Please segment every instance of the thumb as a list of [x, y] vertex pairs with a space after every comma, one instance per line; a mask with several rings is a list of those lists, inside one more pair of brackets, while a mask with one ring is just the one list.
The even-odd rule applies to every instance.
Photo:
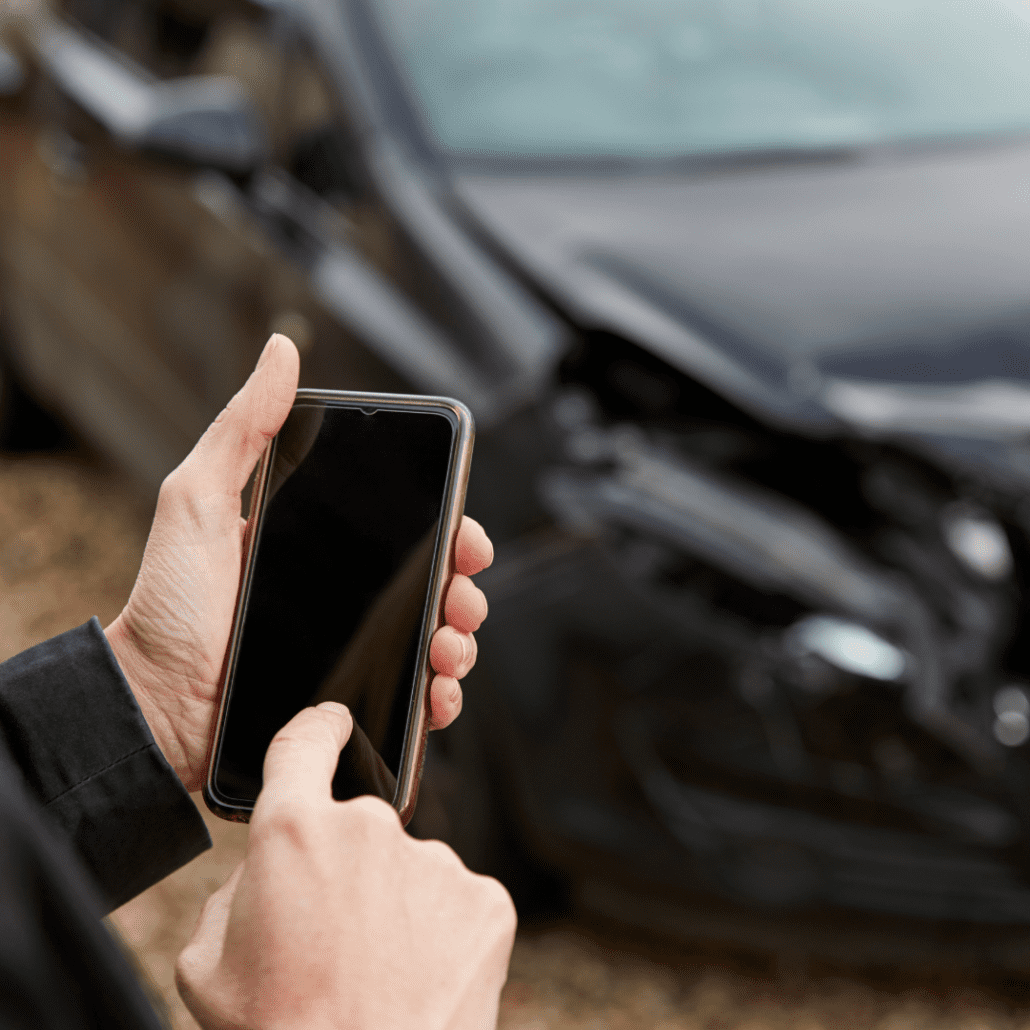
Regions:
[[265, 812], [285, 804], [308, 804], [332, 801], [331, 785], [341, 751], [349, 739], [353, 728], [353, 720], [347, 707], [336, 702], [323, 702], [316, 707], [304, 709], [276, 734], [267, 750], [263, 772], [263, 786], [255, 807], [252, 823], [260, 821]]
[[201, 479], [210, 478], [214, 484], [235, 493], [241, 492], [267, 444], [282, 426], [295, 399], [299, 375], [299, 355], [293, 342], [281, 334], [275, 334], [269, 339], [254, 370], [238, 393], [232, 398], [201, 438], [183, 464]]

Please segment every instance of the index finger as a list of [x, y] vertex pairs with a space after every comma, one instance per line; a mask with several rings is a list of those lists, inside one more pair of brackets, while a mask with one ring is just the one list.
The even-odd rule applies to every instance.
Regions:
[[267, 750], [263, 770], [263, 785], [255, 807], [255, 816], [264, 809], [283, 803], [332, 802], [332, 782], [342, 749], [350, 738], [354, 720], [346, 706], [335, 702], [324, 702], [316, 707], [303, 709], [276, 734]]
[[474, 575], [486, 568], [492, 563], [494, 555], [493, 545], [482, 526], [476, 520], [464, 515], [457, 534], [455, 545], [455, 564], [458, 572], [467, 576]]

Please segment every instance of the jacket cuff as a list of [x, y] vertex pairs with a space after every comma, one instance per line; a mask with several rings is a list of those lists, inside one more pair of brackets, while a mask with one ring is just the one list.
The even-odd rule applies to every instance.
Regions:
[[211, 847], [211, 839], [196, 806], [156, 744], [96, 617], [87, 623], [28, 650], [0, 665], [0, 730], [9, 753], [58, 831], [67, 838], [97, 883], [110, 909], [117, 907]]

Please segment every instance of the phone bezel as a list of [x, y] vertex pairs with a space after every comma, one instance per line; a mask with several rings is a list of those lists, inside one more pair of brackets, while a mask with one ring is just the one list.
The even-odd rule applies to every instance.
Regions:
[[[454, 543], [463, 512], [475, 432], [472, 414], [464, 404], [449, 397], [329, 390], [299, 389], [292, 407], [314, 405], [441, 414], [448, 418], [455, 430], [444, 493], [443, 512], [431, 566], [429, 600], [423, 620], [415, 679], [399, 767], [397, 792], [393, 804], [405, 824], [410, 820], [416, 804], [429, 725], [429, 687], [432, 675], [429, 663], [429, 648], [433, 633], [443, 624], [443, 595], [454, 570]], [[248, 822], [254, 805], [219, 794], [215, 781], [225, 720], [232, 691], [234, 676], [266, 508], [267, 487], [278, 438], [277, 433], [264, 452], [255, 477], [243, 549], [243, 568], [228, 645], [219, 684], [219, 706], [203, 793], [205, 803], [214, 814], [231, 821]]]

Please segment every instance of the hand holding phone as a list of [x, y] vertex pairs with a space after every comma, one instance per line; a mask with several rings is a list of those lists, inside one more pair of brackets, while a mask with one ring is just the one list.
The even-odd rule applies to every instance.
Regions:
[[255, 483], [239, 598], [225, 666], [222, 704], [205, 793], [209, 808], [226, 818], [246, 820], [262, 788], [262, 759], [276, 731], [303, 707], [330, 700], [347, 705], [356, 722], [334, 778], [334, 796], [340, 800], [372, 793], [394, 805], [406, 822], [414, 808], [429, 716], [427, 705], [431, 638], [442, 622], [442, 607], [471, 459], [473, 418], [459, 401], [432, 397], [301, 390], [281, 430], [268, 446]]
[[335, 705], [301, 711], [271, 742], [264, 765], [264, 789], [254, 810], [245, 859], [223, 888], [211, 896], [176, 969], [180, 992], [202, 1028], [275, 1026], [285, 1030], [345, 1026], [360, 1030], [415, 1026], [429, 1030], [476, 1030], [497, 1025], [499, 993], [505, 981], [516, 921], [512, 902], [498, 881], [469, 872], [449, 847], [437, 841], [418, 841], [403, 832], [396, 812], [380, 799], [365, 797], [345, 803], [334, 802], [330, 789], [341, 747], [349, 747], [350, 715]]
[[[241, 516], [241, 492], [269, 442], [283, 424], [295, 400], [299, 367], [298, 351], [286, 337], [273, 336], [248, 381], [162, 487], [142, 566], [126, 608], [104, 632], [162, 752], [189, 790], [200, 790], [206, 774], [218, 707], [220, 681], [239, 587], [246, 522]], [[432, 640], [432, 666], [439, 674], [431, 682], [431, 729], [445, 726], [456, 717], [461, 706], [460, 680], [475, 659], [471, 635], [486, 613], [485, 599], [468, 577], [489, 565], [493, 550], [482, 528], [466, 517], [460, 524], [455, 547], [455, 568], [445, 599], [446, 623]]]

